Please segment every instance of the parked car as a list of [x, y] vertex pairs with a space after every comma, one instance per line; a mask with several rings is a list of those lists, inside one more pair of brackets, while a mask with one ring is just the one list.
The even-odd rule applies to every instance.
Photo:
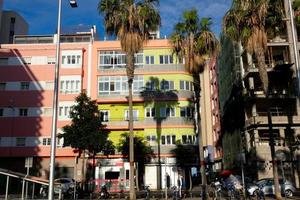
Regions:
[[[74, 179], [70, 178], [59, 178], [54, 180], [54, 194], [59, 194], [61, 189], [63, 195], [70, 194], [72, 194], [74, 192], [74, 188], [76, 185], [76, 183]], [[44, 185], [43, 185], [40, 190], [40, 194], [42, 197], [46, 197], [48, 192], [48, 186]]]
[[62, 191], [62, 194], [72, 194], [74, 192], [74, 188], [76, 185], [76, 183], [74, 179], [70, 178], [58, 178], [60, 179], [55, 179], [54, 182], [55, 186], [57, 183], [57, 185], [58, 186], [54, 187], [54, 193], [59, 194], [59, 189], [63, 190]]
[[[255, 185], [254, 184], [248, 185], [247, 190], [249, 194], [249, 195], [254, 196], [258, 193], [260, 189], [264, 194], [265, 195], [275, 195], [274, 181], [270, 178], [271, 179], [262, 179], [258, 181], [257, 181]], [[294, 194], [296, 190], [295, 186], [289, 181], [287, 179], [283, 184], [283, 180], [281, 179], [279, 180], [281, 193], [287, 197], [292, 197]]]

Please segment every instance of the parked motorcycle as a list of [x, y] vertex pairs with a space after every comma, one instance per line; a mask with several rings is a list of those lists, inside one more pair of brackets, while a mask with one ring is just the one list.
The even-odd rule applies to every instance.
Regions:
[[99, 199], [109, 199], [110, 195], [107, 189], [106, 185], [104, 185], [101, 187]]

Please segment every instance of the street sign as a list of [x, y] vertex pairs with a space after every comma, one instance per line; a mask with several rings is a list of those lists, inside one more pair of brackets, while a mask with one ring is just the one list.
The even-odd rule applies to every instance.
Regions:
[[25, 168], [32, 168], [33, 164], [33, 157], [26, 157], [25, 160]]

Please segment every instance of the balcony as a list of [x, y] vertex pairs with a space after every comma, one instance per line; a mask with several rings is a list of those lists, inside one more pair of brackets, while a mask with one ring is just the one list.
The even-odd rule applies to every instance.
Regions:
[[[294, 116], [288, 116], [284, 113], [281, 114], [283, 115], [276, 116], [272, 115], [272, 123], [274, 127], [280, 126], [284, 126], [288, 124], [293, 124], [293, 125], [297, 124], [300, 125], [300, 116], [292, 115]], [[265, 113], [258, 113], [258, 115], [249, 117], [245, 122], [245, 127], [256, 126], [263, 127], [267, 127], [268, 125], [268, 119], [266, 111]]]
[[[268, 43], [268, 47], [267, 52], [265, 55], [265, 64], [268, 72], [289, 70], [293, 64], [290, 59], [289, 46], [290, 45], [286, 42], [282, 43], [280, 42], [275, 42], [271, 43]], [[245, 69], [245, 73], [244, 78], [250, 77], [252, 73], [258, 73], [258, 67], [257, 69], [258, 61], [253, 58], [251, 58], [251, 56], [245, 53], [242, 55], [243, 59], [243, 64]]]
[[[148, 127], [151, 128], [158, 128], [158, 126], [180, 126], [189, 126], [193, 127], [194, 125], [194, 119], [190, 118], [180, 117], [169, 117], [167, 118], [136, 118], [134, 121], [134, 128], [137, 129], [143, 129]], [[114, 118], [102, 123], [107, 126], [108, 130], [110, 128], [128, 128], [128, 121], [123, 118]]]
[[[179, 72], [186, 71], [184, 64], [158, 64], [156, 65], [140, 65], [135, 68], [135, 74], [140, 74], [158, 72], [156, 73], [165, 72]], [[124, 65], [117, 68], [112, 68], [106, 67], [108, 68], [98, 67], [98, 73], [102, 75], [105, 75], [115, 73], [126, 74], [126, 72], [125, 65]]]

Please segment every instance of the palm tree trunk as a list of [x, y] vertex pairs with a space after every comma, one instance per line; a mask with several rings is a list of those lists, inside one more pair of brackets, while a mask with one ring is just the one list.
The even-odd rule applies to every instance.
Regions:
[[265, 56], [263, 48], [257, 48], [255, 52], [258, 62], [258, 67], [260, 79], [261, 80], [264, 92], [266, 95], [266, 100], [268, 104], [268, 108], [267, 112], [268, 118], [268, 123], [269, 131], [270, 143], [271, 159], [272, 159], [274, 183], [275, 192], [275, 196], [277, 200], [281, 200], [282, 199], [281, 194], [281, 192], [279, 188], [278, 169], [276, 155], [275, 151], [275, 147], [273, 131], [272, 118], [270, 110], [269, 91], [269, 82], [267, 70], [267, 67], [265, 63]]
[[129, 134], [130, 132], [129, 139], [129, 153], [130, 171], [130, 200], [135, 200], [136, 198], [135, 192], [134, 175], [134, 142], [133, 123], [133, 95], [132, 87], [134, 75], [134, 54], [130, 54], [130, 52], [127, 57], [127, 65], [126, 69], [128, 80], [128, 89], [129, 95], [128, 93], [129, 113]]
[[[279, 186], [278, 168], [278, 166], [275, 149], [275, 144], [273, 132], [272, 118], [270, 110], [270, 107], [268, 107], [267, 116], [268, 114], [268, 123], [269, 129], [270, 145], [271, 156], [272, 162], [272, 167], [274, 180], [275, 196], [277, 200], [281, 200], [282, 199], [281, 192]], [[267, 100], [269, 99], [267, 96]]]

